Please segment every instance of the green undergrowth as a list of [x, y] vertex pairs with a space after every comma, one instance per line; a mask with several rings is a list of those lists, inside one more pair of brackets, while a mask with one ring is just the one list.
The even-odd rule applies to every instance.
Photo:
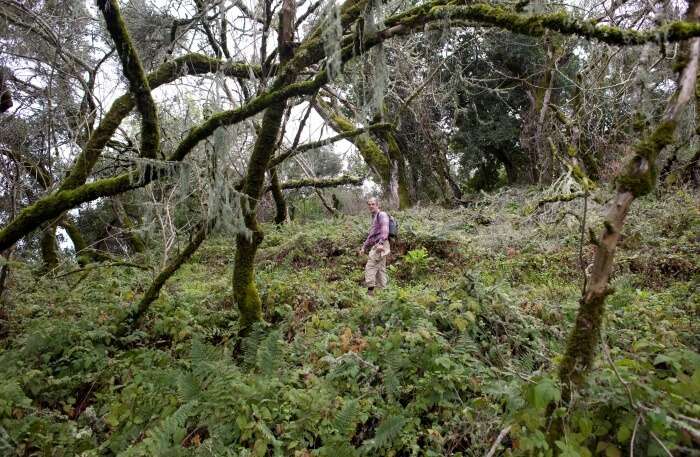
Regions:
[[[419, 208], [394, 214], [400, 225], [400, 239], [392, 245], [389, 288], [370, 298], [362, 287], [363, 258], [356, 253], [370, 220], [365, 216], [329, 219], [303, 225], [267, 226], [257, 265], [257, 280], [266, 322], [241, 339], [230, 289], [233, 241], [214, 237], [167, 284], [139, 330], [121, 339], [115, 336], [117, 321], [137, 302], [153, 277], [152, 273], [127, 267], [97, 268], [57, 278], [35, 276], [30, 265], [14, 265], [0, 343], [0, 455], [240, 456], [485, 455], [503, 430], [495, 455], [628, 455], [666, 455], [662, 445], [677, 455], [697, 455], [700, 411], [700, 297], [699, 293], [700, 221], [696, 196], [680, 191], [637, 201], [628, 219], [612, 283], [616, 291], [608, 298], [604, 337], [587, 385], [577, 394], [571, 407], [561, 404], [556, 369], [577, 309], [582, 280], [579, 249], [587, 266], [594, 255], [589, 243], [580, 244], [581, 201], [549, 205], [533, 211], [542, 194], [521, 190], [483, 196], [464, 209]], [[591, 199], [587, 221], [598, 233], [602, 206]], [[547, 409], [563, 423], [563, 435], [550, 440]]]

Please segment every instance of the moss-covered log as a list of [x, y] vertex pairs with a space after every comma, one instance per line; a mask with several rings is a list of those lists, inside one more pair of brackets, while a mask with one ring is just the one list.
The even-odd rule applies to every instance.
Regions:
[[550, 197], [545, 198], [540, 200], [537, 205], [538, 208], [543, 206], [549, 203], [560, 202], [568, 202], [585, 196], [587, 192], [572, 192], [574, 193], [561, 194]]

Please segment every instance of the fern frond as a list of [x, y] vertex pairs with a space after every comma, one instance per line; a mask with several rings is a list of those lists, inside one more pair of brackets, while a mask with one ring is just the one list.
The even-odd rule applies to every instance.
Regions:
[[245, 368], [251, 368], [257, 363], [257, 355], [258, 349], [265, 335], [265, 330], [263, 326], [257, 323], [253, 325], [248, 336], [243, 340], [242, 345], [244, 359], [243, 364]]
[[159, 424], [148, 432], [147, 436], [140, 445], [127, 451], [125, 454], [142, 455], [133, 451], [137, 451], [144, 450], [146, 455], [171, 455], [173, 448], [180, 448], [181, 443], [185, 436], [187, 419], [192, 415], [198, 402], [189, 402], [184, 404]]
[[201, 385], [198, 378], [192, 373], [181, 373], [178, 377], [177, 381], [178, 393], [180, 400], [186, 403], [198, 399], [201, 391]]
[[374, 438], [367, 440], [363, 443], [362, 449], [364, 453], [383, 448], [390, 444], [399, 434], [402, 430], [407, 420], [404, 416], [391, 415], [386, 417], [378, 427], [377, 427]]
[[330, 457], [358, 457], [358, 451], [350, 443], [346, 442], [335, 442], [323, 447], [320, 455]]
[[461, 333], [457, 339], [455, 344], [454, 349], [457, 354], [463, 355], [467, 355], [471, 356], [480, 352], [479, 346], [468, 333]]
[[400, 351], [395, 349], [387, 353], [385, 357], [385, 367], [383, 371], [383, 380], [386, 391], [393, 399], [397, 394], [400, 387], [400, 371], [403, 362]]
[[270, 375], [274, 373], [280, 365], [282, 354], [282, 347], [280, 341], [280, 335], [278, 331], [273, 331], [261, 343], [257, 353], [257, 365], [261, 372], [265, 374]]
[[193, 338], [191, 347], [190, 356], [192, 371], [196, 373], [205, 367], [205, 365], [220, 360], [222, 356], [220, 351], [215, 347], [205, 343], [199, 338]]
[[359, 402], [353, 399], [346, 402], [335, 418], [334, 425], [336, 429], [343, 438], [349, 439], [354, 435], [357, 423], [359, 419]]

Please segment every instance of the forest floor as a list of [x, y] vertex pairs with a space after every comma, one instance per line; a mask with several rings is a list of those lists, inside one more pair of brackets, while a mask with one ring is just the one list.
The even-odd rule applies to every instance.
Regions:
[[[367, 216], [344, 217], [281, 227], [265, 226], [266, 237], [258, 257], [257, 276], [266, 322], [245, 339], [238, 338], [237, 313], [231, 299], [232, 240], [221, 238], [209, 239], [167, 284], [141, 329], [124, 338], [114, 337], [115, 323], [140, 297], [153, 278], [152, 272], [130, 267], [101, 267], [59, 277], [38, 277], [30, 264], [14, 262], [0, 345], [0, 455], [173, 455], [295, 455], [369, 455], [484, 456], [494, 445], [495, 455], [549, 455], [553, 446], [562, 455], [660, 455], [700, 455], [700, 198], [685, 191], [666, 192], [635, 202], [625, 227], [612, 282], [616, 292], [608, 298], [602, 347], [585, 388], [576, 394], [570, 409], [561, 405], [556, 370], [582, 294], [579, 250], [588, 266], [594, 250], [579, 234], [583, 200], [537, 206], [542, 192], [514, 190], [479, 197], [466, 209], [419, 208], [395, 214], [401, 231], [389, 264], [390, 287], [369, 298], [361, 283], [364, 259], [356, 254], [370, 222]], [[547, 407], [562, 419], [564, 433], [553, 443], [548, 438]], [[602, 206], [589, 200], [587, 224], [600, 232]]]

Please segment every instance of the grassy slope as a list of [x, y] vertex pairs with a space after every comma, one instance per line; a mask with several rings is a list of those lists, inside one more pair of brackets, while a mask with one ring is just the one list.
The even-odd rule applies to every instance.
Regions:
[[[129, 268], [103, 268], [54, 280], [34, 278], [26, 267], [17, 264], [5, 334], [0, 344], [0, 455], [235, 455], [484, 455], [502, 428], [512, 426], [502, 445], [514, 454], [547, 453], [545, 407], [559, 396], [554, 372], [580, 297], [577, 221], [565, 212], [580, 213], [580, 201], [531, 211], [540, 196], [519, 191], [486, 197], [466, 210], [418, 209], [398, 215], [402, 241], [394, 246], [390, 288], [370, 300], [362, 290], [362, 261], [355, 252], [369, 223], [363, 216], [279, 229], [269, 227], [258, 265], [258, 281], [268, 324], [243, 341], [237, 338], [236, 311], [230, 300], [231, 241], [211, 239], [169, 283], [150, 314], [145, 329], [117, 342], [112, 338], [113, 322], [138, 299], [150, 280], [149, 273]], [[617, 292], [609, 298], [605, 333], [610, 357], [599, 357], [589, 385], [565, 416], [566, 435], [556, 446], [569, 455], [626, 455], [634, 433], [636, 455], [664, 455], [655, 437], [679, 452], [693, 452], [700, 414], [700, 293], [700, 218], [696, 197], [680, 192], [640, 202], [631, 212], [613, 282]], [[602, 209], [592, 201], [588, 219], [595, 228]], [[584, 246], [584, 258], [591, 260], [592, 250]]]

